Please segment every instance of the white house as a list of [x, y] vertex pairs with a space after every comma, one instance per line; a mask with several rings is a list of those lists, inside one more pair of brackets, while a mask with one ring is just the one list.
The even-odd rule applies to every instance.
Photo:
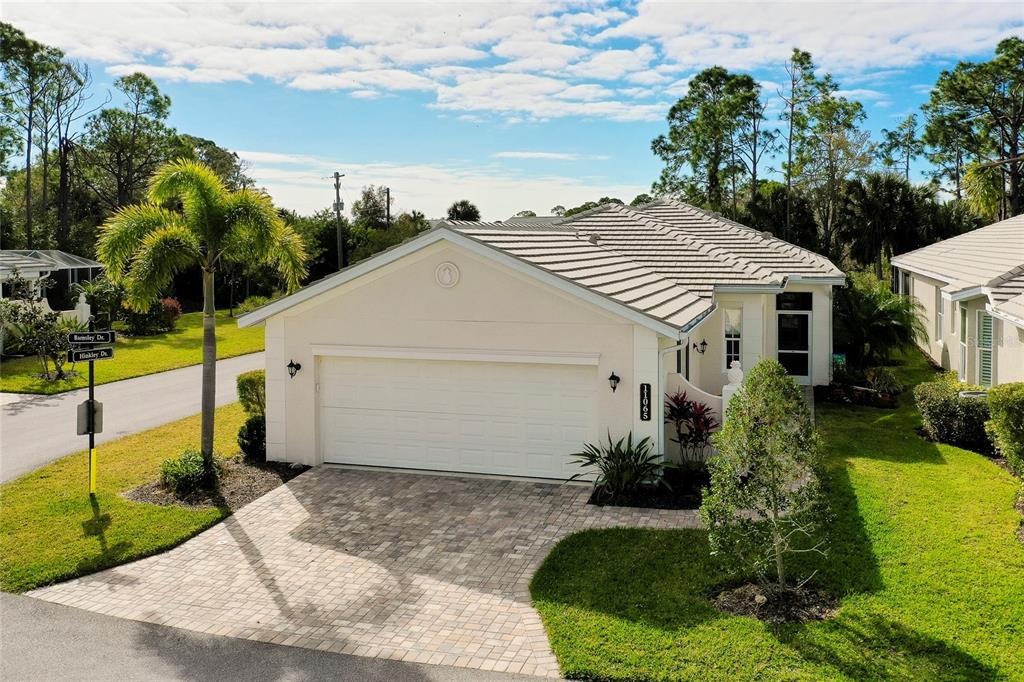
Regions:
[[985, 386], [1024, 380], [1024, 214], [937, 243], [893, 258], [893, 285], [896, 292], [912, 296], [921, 304], [923, 321], [930, 334], [922, 348], [942, 367], [957, 371], [962, 379]]
[[826, 384], [830, 379], [832, 288], [844, 284], [844, 276], [829, 260], [770, 236], [674, 201], [660, 200], [638, 209], [611, 204], [558, 222], [511, 223], [441, 222], [421, 235], [239, 318], [240, 326], [266, 325], [267, 458], [308, 464], [335, 463], [565, 479], [578, 471], [568, 455], [606, 435], [650, 436], [665, 453], [662, 395], [679, 386], [719, 410], [727, 363], [740, 360], [747, 368], [763, 357], [777, 357], [802, 384]]

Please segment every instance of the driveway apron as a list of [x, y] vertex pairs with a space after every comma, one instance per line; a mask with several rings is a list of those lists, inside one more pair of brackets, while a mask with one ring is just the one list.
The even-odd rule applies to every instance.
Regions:
[[694, 511], [599, 508], [585, 504], [590, 488], [546, 483], [316, 467], [264, 496], [221, 523], [164, 554], [32, 592], [31, 596], [105, 614], [214, 634], [356, 655], [557, 677], [558, 667], [537, 612], [532, 608], [528, 588], [532, 574], [557, 540], [584, 528], [627, 526], [670, 528], [698, 526]]

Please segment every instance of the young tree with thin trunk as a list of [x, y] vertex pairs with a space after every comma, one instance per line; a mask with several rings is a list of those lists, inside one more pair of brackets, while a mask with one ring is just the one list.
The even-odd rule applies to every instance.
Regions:
[[807, 553], [824, 554], [826, 543], [820, 532], [828, 511], [818, 478], [819, 450], [810, 412], [801, 389], [775, 359], [764, 359], [752, 368], [738, 392], [730, 399], [722, 428], [712, 439], [717, 452], [707, 462], [712, 477], [699, 513], [708, 530], [712, 553], [728, 555], [735, 569], [785, 587], [809, 580], [812, 575], [796, 576], [792, 558]]
[[200, 163], [178, 160], [158, 168], [151, 181], [148, 202], [119, 209], [101, 228], [98, 251], [110, 278], [125, 285], [129, 306], [141, 311], [146, 310], [179, 272], [197, 266], [202, 273], [203, 306], [203, 342], [201, 450], [208, 473], [213, 471], [216, 353], [214, 284], [216, 273], [230, 263], [271, 264], [280, 272], [289, 289], [297, 288], [305, 272], [306, 255], [301, 238], [283, 222], [267, 196], [249, 189], [230, 192], [212, 169]]
[[909, 114], [894, 130], [882, 129], [883, 140], [878, 149], [880, 159], [886, 168], [898, 168], [905, 179], [910, 180], [910, 164], [924, 152], [924, 141], [919, 135], [919, 128], [916, 114]]
[[749, 178], [750, 192], [748, 211], [756, 209], [759, 198], [759, 169], [765, 157], [770, 157], [781, 149], [778, 139], [778, 132], [765, 127], [766, 118], [765, 113], [767, 105], [761, 97], [761, 86], [752, 77], [744, 75], [737, 78], [735, 89], [739, 114], [734, 141], [734, 145], [739, 163]]
[[815, 68], [811, 54], [795, 47], [785, 65], [787, 77], [786, 90], [779, 90], [778, 94], [784, 103], [783, 119], [787, 124], [785, 137], [786, 157], [783, 168], [787, 193], [786, 218], [783, 237], [788, 239], [792, 224], [793, 194], [794, 184], [799, 177], [802, 158], [801, 141], [810, 124], [810, 116], [806, 108], [814, 102], [819, 92], [818, 82], [814, 74]]

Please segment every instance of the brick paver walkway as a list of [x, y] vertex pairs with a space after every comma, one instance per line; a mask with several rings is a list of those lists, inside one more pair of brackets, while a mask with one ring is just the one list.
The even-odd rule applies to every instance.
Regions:
[[589, 488], [529, 482], [350, 470], [318, 467], [271, 492], [214, 527], [164, 554], [32, 592], [32, 596], [105, 614], [210, 633], [358, 655], [557, 677], [559, 671], [538, 614], [531, 606], [527, 584], [538, 565], [559, 539], [579, 529], [612, 526], [691, 527], [698, 525], [694, 512], [593, 507], [585, 504]]

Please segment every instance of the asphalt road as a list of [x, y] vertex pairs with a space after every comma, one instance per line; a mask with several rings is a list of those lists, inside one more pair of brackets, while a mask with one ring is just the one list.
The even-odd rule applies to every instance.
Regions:
[[[0, 482], [17, 477], [53, 460], [88, 447], [86, 437], [76, 435], [77, 405], [87, 398], [87, 388], [50, 396], [22, 394], [0, 393]], [[95, 398], [104, 404], [104, 432], [97, 435], [97, 444], [195, 414], [200, 411], [201, 365], [96, 386]], [[263, 352], [217, 361], [217, 405], [223, 405], [237, 400], [235, 379], [239, 373], [263, 367]]]
[[26, 682], [61, 680], [75, 681], [86, 680], [131, 680], [136, 682], [174, 680], [231, 682], [339, 680], [378, 682], [462, 682], [539, 679], [523, 676], [344, 655], [217, 636], [111, 617], [22, 596], [0, 593], [0, 679]]

